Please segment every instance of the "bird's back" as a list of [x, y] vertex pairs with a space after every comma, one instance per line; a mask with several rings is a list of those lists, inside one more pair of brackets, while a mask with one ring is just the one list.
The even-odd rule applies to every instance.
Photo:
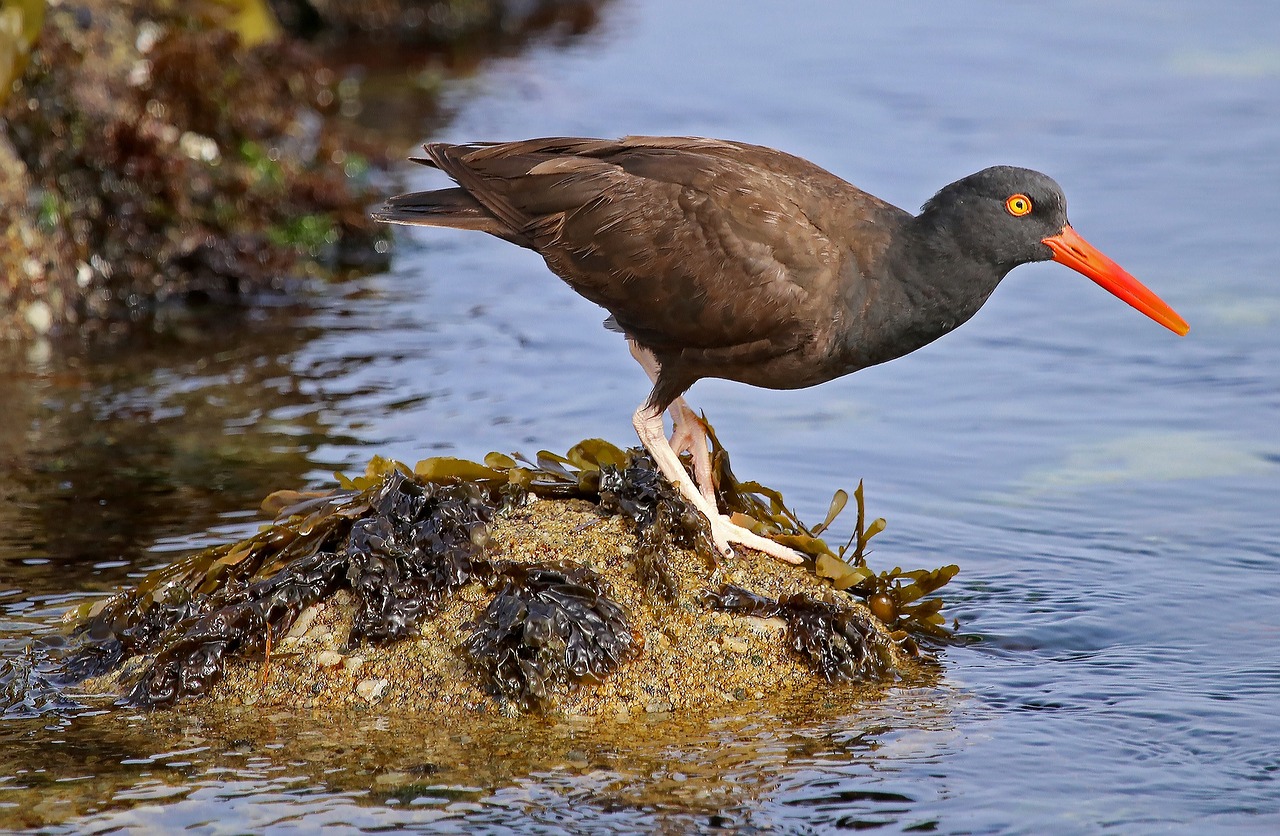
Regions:
[[533, 249], [576, 291], [610, 311], [620, 329], [656, 353], [672, 386], [685, 387], [701, 376], [719, 376], [777, 388], [808, 385], [841, 372], [816, 361], [829, 354], [848, 301], [866, 298], [865, 277], [873, 275], [895, 229], [911, 216], [803, 159], [765, 147], [718, 140], [684, 137], [630, 137], [619, 140], [548, 138], [504, 143], [428, 144], [425, 162], [446, 172], [460, 188], [393, 197], [382, 217], [386, 220], [479, 229]]

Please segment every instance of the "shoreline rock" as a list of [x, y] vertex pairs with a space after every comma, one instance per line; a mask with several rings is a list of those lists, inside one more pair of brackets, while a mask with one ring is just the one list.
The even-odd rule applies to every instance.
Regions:
[[[598, 682], [556, 683], [544, 712], [625, 719], [643, 713], [692, 712], [818, 685], [823, 677], [787, 644], [787, 621], [740, 616], [706, 607], [695, 595], [714, 575], [776, 598], [797, 593], [823, 597], [829, 590], [811, 573], [778, 565], [757, 553], [744, 553], [709, 571], [697, 555], [684, 549], [668, 556], [686, 592], [671, 604], [649, 600], [636, 579], [633, 562], [635, 537], [624, 517], [602, 515], [596, 506], [582, 500], [536, 500], [530, 505], [494, 518], [491, 556], [524, 564], [572, 563], [592, 568], [604, 576], [611, 599], [626, 607], [638, 642], [635, 658]], [[270, 659], [234, 660], [210, 697], [233, 704], [307, 708], [340, 707], [455, 715], [516, 712], [513, 704], [487, 690], [461, 648], [470, 624], [478, 619], [493, 596], [478, 583], [463, 590], [413, 637], [382, 647], [348, 644], [355, 604], [349, 593], [341, 592], [304, 612], [305, 630], [296, 628], [273, 648]], [[890, 642], [887, 628], [875, 627], [893, 648], [893, 666], [883, 683], [921, 673], [922, 664]], [[867, 624], [878, 623], [866, 608], [852, 600], [844, 604]], [[884, 687], [879, 680], [861, 686]]]
[[[353, 4], [249, 0], [157, 4], [149, 0], [32, 0], [0, 16], [0, 182], [0, 340], [117, 339], [132, 332], [169, 329], [193, 309], [245, 310], [306, 300], [311, 282], [386, 269], [390, 259], [391, 234], [367, 213], [386, 188], [375, 180], [421, 138], [448, 76], [469, 71], [452, 52], [477, 56], [509, 51], [547, 31], [584, 31], [594, 25], [600, 0], [513, 2], [505, 0], [415, 2], [392, 0]], [[412, 98], [415, 110], [404, 115], [413, 137], [375, 136], [353, 118], [362, 111], [364, 65], [388, 51], [397, 71], [397, 99]], [[420, 63], [432, 68], [430, 85], [416, 78]], [[381, 42], [380, 53], [360, 39]]]
[[[344, 491], [320, 495], [284, 494], [263, 503], [278, 512], [276, 524], [247, 540], [208, 550], [152, 574], [136, 588], [70, 615], [84, 643], [67, 670], [89, 675], [79, 691], [120, 694], [140, 705], [182, 705], [194, 696], [237, 705], [393, 711], [448, 716], [536, 713], [626, 719], [643, 714], [696, 712], [816, 688], [881, 689], [892, 682], [916, 680], [934, 670], [909, 633], [886, 625], [864, 604], [806, 566], [787, 566], [751, 551], [715, 559], [688, 509], [642, 454], [594, 441], [577, 446], [561, 464], [541, 458], [541, 469], [523, 469], [506, 457], [491, 457], [488, 465], [439, 459], [419, 463], [416, 474], [379, 459]], [[790, 536], [825, 546], [803, 527]], [[656, 583], [652, 562], [660, 560], [662, 581]]]

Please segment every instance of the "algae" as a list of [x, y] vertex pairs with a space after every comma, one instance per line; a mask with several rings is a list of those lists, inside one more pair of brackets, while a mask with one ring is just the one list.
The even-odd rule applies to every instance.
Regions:
[[492, 566], [490, 574], [503, 579], [502, 587], [478, 620], [467, 625], [471, 633], [462, 646], [470, 664], [482, 673], [487, 685], [496, 694], [526, 711], [546, 704], [552, 687], [559, 683], [602, 679], [634, 655], [637, 649], [626, 610], [610, 599], [604, 578], [588, 568], [560, 562], [543, 567], [530, 567], [513, 564]]

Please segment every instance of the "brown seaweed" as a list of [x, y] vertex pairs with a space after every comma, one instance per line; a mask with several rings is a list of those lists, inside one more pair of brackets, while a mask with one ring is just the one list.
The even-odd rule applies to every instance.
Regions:
[[679, 592], [678, 582], [669, 565], [671, 550], [676, 547], [695, 549], [714, 562], [707, 522], [657, 470], [648, 454], [632, 450], [625, 468], [609, 465], [602, 467], [599, 480], [600, 504], [603, 509], [624, 515], [633, 521], [638, 543], [634, 560], [637, 578], [648, 596], [658, 596], [669, 602], [677, 599]]
[[303, 609], [333, 594], [340, 587], [347, 562], [341, 553], [317, 551], [291, 563], [277, 574], [241, 588], [233, 588], [223, 597], [211, 598], [201, 614], [182, 620], [175, 627], [176, 638], [170, 638], [135, 683], [128, 697], [130, 703], [147, 706], [169, 705], [181, 697], [203, 695], [220, 680], [228, 657], [255, 655], [266, 650], [273, 638], [287, 632]]
[[601, 577], [585, 567], [562, 563], [538, 567], [504, 563], [492, 568], [493, 576], [501, 579], [501, 589], [478, 620], [465, 626], [471, 631], [462, 648], [471, 665], [481, 673], [492, 692], [526, 711], [544, 706], [556, 684], [602, 679], [635, 653], [636, 643], [625, 609], [608, 597]]
[[719, 442], [712, 427], [703, 418], [711, 445], [717, 493], [721, 505], [734, 514], [734, 521], [813, 557], [813, 572], [829, 581], [834, 589], [845, 591], [866, 601], [873, 614], [889, 627], [938, 638], [951, 636], [940, 611], [944, 602], [938, 598], [922, 598], [949, 582], [959, 571], [958, 565], [950, 564], [935, 570], [904, 571], [899, 567], [876, 574], [866, 563], [867, 547], [872, 539], [886, 528], [886, 521], [880, 517], [867, 522], [863, 483], [859, 482], [853, 493], [856, 507], [855, 527], [848, 542], [834, 551], [819, 535], [826, 531], [848, 504], [849, 494], [843, 490], [836, 491], [823, 522], [810, 529], [784, 502], [781, 493], [758, 483], [739, 481], [731, 470], [728, 453]]
[[787, 622], [790, 646], [829, 681], [874, 682], [893, 678], [895, 669], [892, 643], [868, 621], [870, 616], [858, 610], [848, 609], [801, 594], [790, 595], [778, 601], [736, 586], [725, 584], [716, 592], [704, 593], [704, 601], [709, 607], [738, 614], [765, 618], [779, 616]]
[[389, 475], [370, 503], [374, 515], [355, 522], [349, 537], [347, 579], [359, 603], [351, 634], [352, 642], [367, 638], [374, 642], [384, 642], [409, 636], [425, 618], [435, 614], [444, 602], [471, 580], [473, 561], [481, 554], [488, 538], [487, 526], [495, 507], [478, 486], [466, 482], [448, 486], [416, 483], [398, 470]]
[[420, 461], [413, 470], [418, 477], [430, 481], [468, 480], [505, 490], [509, 497], [519, 497], [523, 491], [545, 498], [575, 497], [598, 500], [603, 511], [624, 515], [633, 522], [638, 541], [634, 561], [638, 579], [647, 593], [672, 602], [678, 597], [678, 585], [667, 563], [672, 549], [678, 547], [696, 550], [714, 564], [715, 560], [707, 523], [657, 471], [646, 451], [634, 448], [626, 451], [602, 439], [587, 439], [574, 446], [563, 456], [545, 450], [538, 453], [535, 462], [491, 452], [482, 464], [449, 457], [438, 457]]
[[[405, 475], [404, 470], [374, 462], [369, 471], [384, 474], [359, 494], [339, 493], [322, 501], [314, 497], [282, 510], [293, 514], [289, 536], [274, 533], [277, 526], [235, 547], [210, 550], [195, 561], [206, 573], [203, 577], [188, 563], [171, 566], [167, 582], [140, 585], [138, 594], [116, 596], [82, 625], [85, 641], [64, 668], [72, 676], [87, 676], [115, 668], [123, 659], [159, 650], [131, 689], [128, 701], [145, 706], [167, 705], [182, 697], [204, 694], [221, 679], [226, 659], [265, 653], [271, 641], [287, 632], [303, 609], [345, 587], [353, 591], [357, 606], [351, 641], [384, 642], [406, 637], [472, 578], [472, 564], [486, 543], [488, 522], [495, 508], [493, 499], [476, 484], [422, 484]], [[220, 579], [215, 591], [205, 592], [210, 576]], [[271, 574], [249, 580], [266, 566]], [[271, 544], [282, 546], [275, 554], [266, 554]]]

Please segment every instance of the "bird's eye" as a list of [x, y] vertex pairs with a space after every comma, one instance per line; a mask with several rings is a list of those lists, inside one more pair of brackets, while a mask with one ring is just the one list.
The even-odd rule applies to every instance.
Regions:
[[1032, 202], [1026, 195], [1018, 193], [1011, 196], [1005, 201], [1006, 210], [1012, 215], [1016, 217], [1020, 217], [1029, 214], [1032, 210]]

